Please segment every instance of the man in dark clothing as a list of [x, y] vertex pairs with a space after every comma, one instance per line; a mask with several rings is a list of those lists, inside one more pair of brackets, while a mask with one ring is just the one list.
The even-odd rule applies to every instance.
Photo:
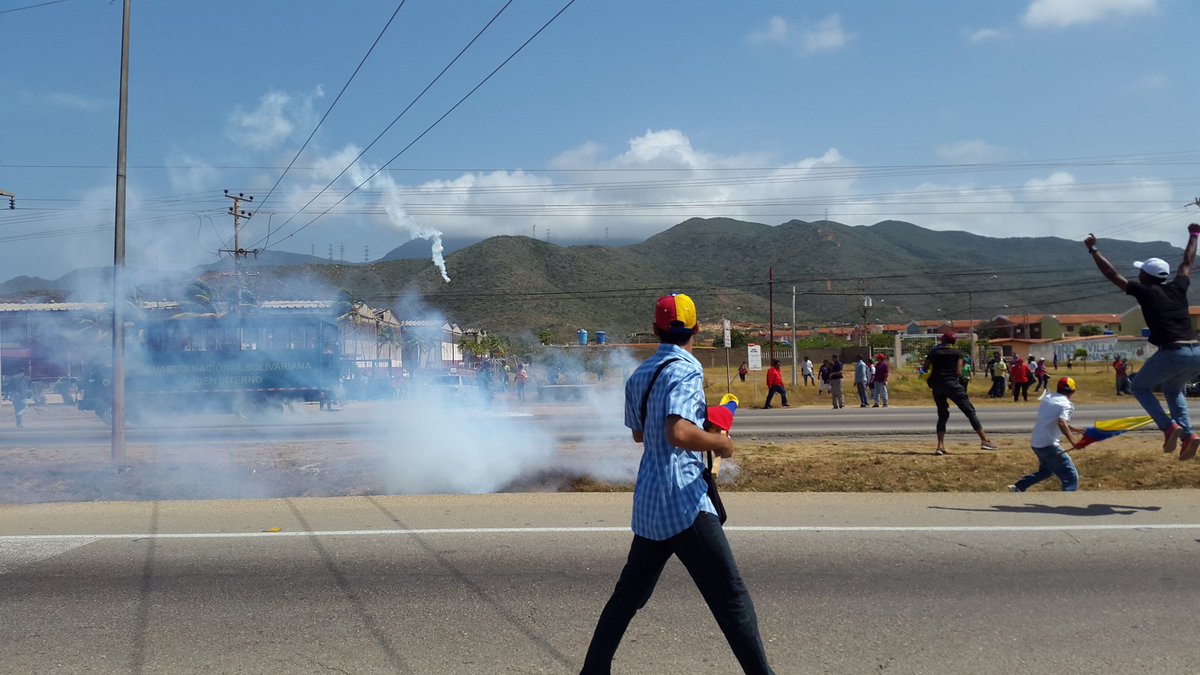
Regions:
[[931, 388], [937, 411], [937, 440], [936, 455], [945, 455], [944, 437], [949, 416], [949, 402], [953, 401], [958, 408], [963, 412], [980, 439], [982, 450], [996, 450], [997, 446], [990, 441], [985, 433], [967, 394], [960, 381], [963, 359], [963, 355], [955, 348], [956, 336], [952, 333], [948, 332], [943, 334], [939, 343], [929, 353], [925, 361], [925, 368], [929, 373], [927, 384]]
[[843, 364], [838, 354], [833, 354], [829, 372], [829, 381], [831, 397], [834, 409], [844, 409], [843, 377], [844, 379]]
[[[1158, 348], [1132, 380], [1132, 393], [1164, 434], [1163, 452], [1172, 454], [1183, 439], [1180, 460], [1192, 460], [1200, 446], [1200, 437], [1191, 426], [1185, 394], [1186, 384], [1200, 375], [1200, 341], [1191, 323], [1187, 293], [1190, 283], [1190, 268], [1194, 261], [1200, 232], [1200, 224], [1193, 223], [1188, 226], [1189, 238], [1182, 261], [1174, 279], [1168, 281], [1170, 270], [1169, 264], [1158, 258], [1135, 262], [1134, 266], [1139, 270], [1137, 280], [1126, 280], [1096, 248], [1097, 238], [1090, 233], [1084, 243], [1101, 273], [1121, 290], [1138, 301], [1150, 333], [1148, 340]], [[1155, 391], [1160, 386], [1169, 407], [1169, 414], [1163, 410]]]

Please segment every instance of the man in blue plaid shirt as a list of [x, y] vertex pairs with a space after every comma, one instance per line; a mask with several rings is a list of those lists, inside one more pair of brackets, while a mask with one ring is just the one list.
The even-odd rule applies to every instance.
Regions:
[[637, 611], [646, 604], [669, 557], [677, 555], [695, 581], [745, 673], [772, 673], [765, 655], [751, 598], [739, 573], [703, 478], [705, 450], [726, 458], [733, 455], [733, 443], [726, 434], [704, 430], [706, 411], [702, 367], [692, 354], [692, 338], [698, 330], [696, 306], [687, 295], [677, 294], [660, 298], [656, 303], [654, 330], [661, 343], [656, 354], [641, 364], [625, 383], [625, 420], [635, 442], [645, 444], [635, 487], [632, 523], [634, 538], [625, 565], [613, 593], [600, 616], [581, 673], [607, 673], [625, 631]]

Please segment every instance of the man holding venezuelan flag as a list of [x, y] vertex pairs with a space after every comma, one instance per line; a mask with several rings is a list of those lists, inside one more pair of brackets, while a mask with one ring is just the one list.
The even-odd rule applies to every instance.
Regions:
[[1070, 399], [1077, 389], [1073, 378], [1063, 376], [1057, 383], [1056, 393], [1047, 395], [1042, 399], [1031, 438], [1032, 449], [1039, 461], [1038, 469], [1008, 487], [1011, 492], [1022, 492], [1053, 475], [1058, 477], [1063, 491], [1077, 491], [1079, 476], [1072, 460], [1060, 443], [1060, 437], [1065, 436], [1072, 450], [1080, 447], [1071, 436], [1072, 432], [1082, 434], [1084, 430], [1070, 426], [1069, 421], [1074, 408]]

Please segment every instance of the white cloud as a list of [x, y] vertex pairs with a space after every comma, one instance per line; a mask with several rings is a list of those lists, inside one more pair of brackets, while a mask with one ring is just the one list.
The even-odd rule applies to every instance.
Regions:
[[1033, 0], [1022, 17], [1023, 24], [1035, 28], [1065, 28], [1077, 25], [1084, 25], [1113, 19], [1152, 13], [1157, 10], [1157, 0]]
[[1169, 82], [1167, 76], [1161, 73], [1147, 73], [1139, 80], [1138, 84], [1141, 88], [1151, 90], [1159, 90], [1167, 88]]
[[787, 21], [784, 18], [776, 16], [769, 19], [767, 25], [764, 29], [752, 33], [747, 36], [748, 41], [753, 44], [766, 43], [782, 43], [786, 41], [791, 31]]
[[842, 29], [839, 15], [832, 15], [827, 18], [818, 22], [811, 27], [801, 32], [801, 43], [802, 51], [807, 54], [837, 50], [846, 46], [853, 36]]
[[210, 189], [220, 181], [221, 173], [208, 162], [176, 149], [168, 155], [168, 178], [173, 192], [189, 194], [196, 193]]
[[1009, 37], [1006, 33], [997, 29], [985, 28], [967, 32], [967, 40], [973, 43], [979, 43], [1003, 39]]
[[19, 98], [23, 105], [37, 107], [47, 107], [86, 112], [92, 112], [107, 109], [110, 104], [106, 99], [90, 98], [77, 94], [65, 92], [54, 92], [38, 93], [25, 91], [21, 93]]
[[251, 110], [246, 110], [240, 105], [236, 105], [228, 120], [226, 133], [230, 140], [256, 151], [270, 150], [276, 148], [289, 139], [300, 128], [307, 132], [315, 123], [313, 101], [323, 95], [323, 90], [319, 87], [309, 95], [298, 96], [278, 91], [269, 91], [260, 98], [258, 106]]
[[992, 162], [1002, 160], [1007, 153], [1003, 148], [989, 144], [981, 140], [965, 140], [937, 147], [935, 152], [945, 160], [952, 163], [973, 164]]
[[846, 32], [842, 27], [840, 18], [836, 13], [826, 18], [815, 22], [804, 21], [794, 24], [781, 17], [772, 17], [764, 28], [749, 34], [746, 40], [752, 44], [779, 44], [794, 46], [803, 56], [842, 49], [855, 38], [855, 34]]

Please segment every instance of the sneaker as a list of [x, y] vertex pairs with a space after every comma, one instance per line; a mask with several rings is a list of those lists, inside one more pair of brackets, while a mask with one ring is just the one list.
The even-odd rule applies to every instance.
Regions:
[[878, 408], [880, 407], [879, 404], [875, 403], [877, 404], [872, 405], [873, 408]]
[[936, 456], [940, 456], [948, 454], [944, 448], [937, 448], [934, 453]]
[[1013, 493], [1017, 493], [1022, 492], [1015, 484], [1011, 484], [1007, 486], [1008, 491]]
[[1192, 459], [1196, 456], [1198, 448], [1200, 450], [1200, 436], [1193, 432], [1183, 439], [1182, 447], [1179, 458], [1182, 461], [1187, 461]]
[[1180, 439], [1183, 433], [1182, 427], [1176, 423], [1172, 423], [1164, 432], [1163, 453], [1170, 454], [1174, 453], [1177, 448]]
[[994, 451], [998, 449], [998, 446], [993, 443], [989, 441], [981, 443], [981, 449], [987, 451]]

